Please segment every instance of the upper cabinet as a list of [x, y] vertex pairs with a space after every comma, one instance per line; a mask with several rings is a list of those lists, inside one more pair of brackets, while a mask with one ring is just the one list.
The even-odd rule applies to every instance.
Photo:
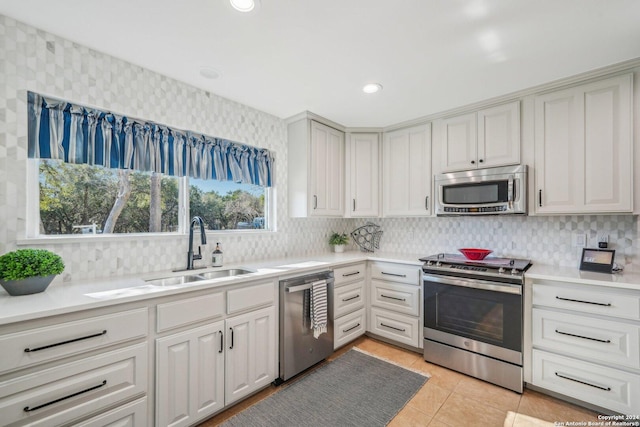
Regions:
[[633, 199], [632, 92], [632, 75], [628, 74], [567, 89], [556, 91], [535, 97], [535, 212], [543, 214], [602, 213], [633, 212]]
[[431, 133], [431, 124], [427, 124], [399, 130], [385, 133], [383, 143], [383, 216], [426, 216], [431, 215]]
[[346, 153], [347, 181], [345, 217], [379, 217], [379, 137], [377, 133], [353, 133], [348, 135]]
[[310, 119], [305, 118], [288, 124], [288, 186], [289, 216], [294, 217], [320, 216], [331, 217], [342, 217], [344, 213], [344, 165], [345, 137], [343, 132]]
[[440, 123], [440, 134], [441, 172], [449, 172], [489, 167], [502, 166], [520, 163], [520, 101], [510, 103], [484, 109], [473, 113], [442, 119]]

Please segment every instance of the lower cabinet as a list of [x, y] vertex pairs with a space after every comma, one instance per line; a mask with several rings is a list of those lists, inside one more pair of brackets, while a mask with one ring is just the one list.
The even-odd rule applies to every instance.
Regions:
[[420, 343], [419, 333], [420, 325], [419, 319], [414, 316], [410, 316], [383, 309], [372, 307], [370, 313], [371, 313], [370, 324], [370, 331], [377, 335], [405, 344], [415, 347], [419, 347]]
[[334, 306], [333, 311], [334, 329], [334, 350], [354, 340], [366, 332], [366, 314], [365, 303], [366, 299], [365, 288], [366, 267], [364, 263], [360, 263], [344, 267], [336, 268], [334, 271], [335, 281], [333, 295]]
[[76, 427], [131, 427], [144, 426], [148, 425], [147, 414], [148, 402], [146, 396], [133, 402], [121, 406], [83, 422], [73, 425]]
[[156, 425], [176, 427], [192, 425], [270, 383], [275, 379], [276, 355], [276, 323], [275, 306], [232, 317], [156, 340]]
[[366, 311], [364, 307], [352, 313], [345, 315], [334, 321], [334, 350], [354, 340], [366, 332]]

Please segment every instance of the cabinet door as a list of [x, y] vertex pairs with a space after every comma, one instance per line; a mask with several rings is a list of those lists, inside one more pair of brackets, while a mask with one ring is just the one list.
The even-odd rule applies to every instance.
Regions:
[[310, 206], [309, 211], [312, 216], [343, 216], [344, 210], [344, 133], [319, 123], [311, 121], [310, 150]]
[[157, 365], [156, 370], [156, 417], [158, 426], [187, 426], [223, 408], [224, 404], [224, 345], [223, 338], [224, 322], [220, 321], [206, 326], [197, 328], [156, 340]]
[[488, 167], [502, 166], [520, 163], [520, 103], [518, 101], [478, 111], [477, 116], [478, 135], [477, 148], [477, 167]]
[[632, 212], [632, 188], [633, 177], [632, 168], [632, 136], [631, 75], [625, 75], [535, 97], [535, 114], [536, 213], [601, 213]]
[[276, 371], [276, 325], [275, 306], [231, 318], [226, 320], [226, 337], [225, 404], [230, 404], [251, 393], [269, 384], [275, 379]]
[[383, 216], [426, 216], [431, 215], [431, 123], [406, 129], [385, 133], [383, 144]]
[[348, 186], [349, 190], [347, 196], [346, 205], [348, 216], [353, 217], [377, 217], [379, 214], [379, 171], [379, 151], [378, 134], [350, 134], [347, 152], [348, 165]]
[[441, 141], [442, 165], [441, 167], [443, 172], [473, 169], [477, 167], [477, 144], [476, 113], [471, 113], [442, 120]]

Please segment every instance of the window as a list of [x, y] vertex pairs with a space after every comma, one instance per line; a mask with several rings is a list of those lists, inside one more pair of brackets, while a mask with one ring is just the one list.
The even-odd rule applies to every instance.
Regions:
[[167, 176], [157, 173], [105, 168], [100, 166], [64, 163], [60, 161], [41, 159], [37, 161], [39, 221], [36, 234], [41, 236], [54, 235], [148, 233], [161, 233], [180, 232], [180, 224], [189, 224], [188, 218], [180, 218], [180, 213], [187, 211], [180, 206], [182, 187], [189, 189], [184, 199], [189, 206], [189, 216], [202, 216], [208, 230], [268, 230], [268, 203], [270, 191], [266, 187], [225, 181], [192, 179]]

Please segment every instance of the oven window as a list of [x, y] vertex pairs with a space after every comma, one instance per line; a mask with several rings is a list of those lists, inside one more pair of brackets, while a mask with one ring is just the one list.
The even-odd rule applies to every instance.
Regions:
[[493, 182], [472, 183], [443, 186], [443, 204], [464, 205], [469, 204], [474, 205], [481, 204], [507, 202], [508, 196], [508, 181], [491, 181]]
[[425, 315], [424, 322], [425, 327], [509, 349], [521, 352], [522, 344], [522, 297], [519, 295], [440, 284], [424, 281], [424, 311]]

